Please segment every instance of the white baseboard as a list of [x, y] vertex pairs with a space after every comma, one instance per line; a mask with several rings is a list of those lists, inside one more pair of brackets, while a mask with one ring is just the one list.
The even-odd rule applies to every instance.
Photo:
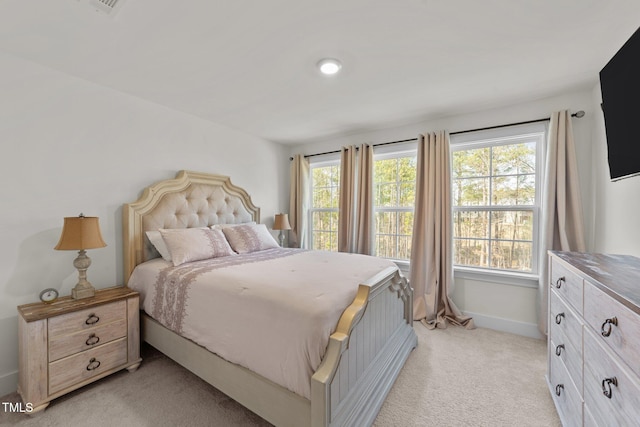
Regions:
[[465, 311], [462, 313], [467, 316], [472, 317], [476, 326], [515, 334], [532, 338], [541, 339], [547, 338], [539, 331], [537, 324], [523, 322], [507, 319], [484, 315], [482, 314]]
[[14, 371], [0, 376], [0, 397], [13, 393], [17, 390], [18, 376], [18, 371]]

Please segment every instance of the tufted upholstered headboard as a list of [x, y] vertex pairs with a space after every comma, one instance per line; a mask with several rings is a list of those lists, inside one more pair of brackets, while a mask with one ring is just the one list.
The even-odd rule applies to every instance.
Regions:
[[126, 284], [136, 265], [159, 256], [147, 238], [145, 232], [162, 228], [184, 228], [203, 227], [218, 224], [234, 224], [260, 220], [260, 209], [253, 204], [249, 195], [245, 190], [232, 184], [229, 177], [182, 170], [177, 173], [176, 178], [162, 181], [146, 188], [138, 200], [123, 206], [123, 241], [124, 263], [124, 283]]

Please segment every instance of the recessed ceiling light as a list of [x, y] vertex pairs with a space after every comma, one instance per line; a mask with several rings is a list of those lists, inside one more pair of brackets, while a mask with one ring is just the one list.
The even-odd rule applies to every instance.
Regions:
[[339, 72], [342, 67], [342, 65], [340, 61], [336, 59], [331, 58], [327, 58], [319, 61], [317, 65], [321, 73], [327, 75], [334, 75]]

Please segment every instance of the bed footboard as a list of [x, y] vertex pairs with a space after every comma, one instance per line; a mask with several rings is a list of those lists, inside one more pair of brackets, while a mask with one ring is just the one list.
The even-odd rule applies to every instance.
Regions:
[[372, 278], [369, 282], [360, 285], [355, 300], [344, 312], [335, 331], [331, 336], [323, 362], [312, 378], [311, 391], [311, 427], [329, 426], [366, 425], [372, 424], [384, 400], [411, 351], [417, 344], [417, 338], [413, 329], [413, 292], [407, 281], [396, 268], [390, 267]]

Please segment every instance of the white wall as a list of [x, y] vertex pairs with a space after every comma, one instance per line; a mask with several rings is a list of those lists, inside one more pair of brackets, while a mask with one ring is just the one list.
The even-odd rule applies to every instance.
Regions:
[[97, 289], [122, 284], [122, 203], [135, 201], [143, 188], [160, 180], [174, 177], [177, 170], [184, 169], [229, 175], [233, 183], [246, 189], [261, 209], [262, 221], [270, 225], [274, 214], [288, 206], [288, 150], [281, 146], [151, 103], [0, 53], [0, 169], [4, 182], [0, 187], [0, 233], [2, 244], [0, 248], [0, 396], [15, 390], [17, 382], [17, 305], [37, 301], [39, 292], [46, 287], [58, 288], [62, 295], [68, 295], [77, 281], [77, 272], [71, 263], [77, 254], [73, 251], [55, 251], [64, 217], [79, 215], [98, 216], [107, 247], [88, 251], [92, 264], [87, 277]]
[[[584, 210], [587, 245], [589, 249], [593, 247], [594, 231], [592, 205], [593, 184], [591, 167], [592, 143], [591, 138], [594, 116], [594, 107], [591, 86], [553, 97], [531, 101], [502, 108], [495, 108], [477, 112], [442, 118], [401, 126], [345, 136], [328, 140], [319, 141], [309, 145], [298, 145], [291, 148], [291, 155], [299, 153], [310, 154], [334, 150], [344, 145], [367, 143], [377, 143], [414, 138], [421, 133], [445, 129], [451, 132], [467, 130], [549, 117], [552, 112], [567, 109], [573, 112], [584, 109], [586, 116], [581, 119], [573, 118], [573, 122]], [[513, 332], [529, 336], [540, 337], [537, 326], [536, 299], [536, 284], [532, 282], [528, 284], [507, 284], [494, 281], [484, 281], [458, 277], [455, 281], [455, 285], [452, 297], [457, 306], [463, 311], [473, 316], [477, 325]]]
[[596, 226], [594, 230], [595, 241], [594, 250], [596, 252], [632, 255], [640, 257], [640, 228], [638, 216], [640, 209], [640, 176], [633, 177], [614, 182], [610, 180], [610, 175], [607, 157], [607, 149], [604, 116], [600, 107], [602, 100], [601, 91], [599, 85], [593, 89], [593, 100], [595, 115], [593, 123], [593, 172], [595, 184], [594, 188], [593, 209]]

